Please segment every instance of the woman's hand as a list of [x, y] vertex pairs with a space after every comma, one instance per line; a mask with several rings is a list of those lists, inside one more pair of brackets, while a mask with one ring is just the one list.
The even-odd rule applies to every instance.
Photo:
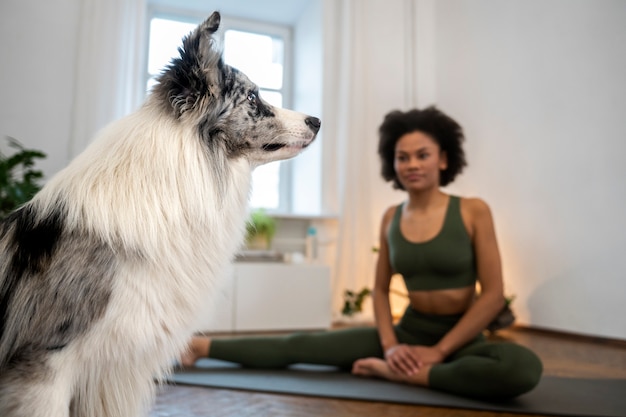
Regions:
[[388, 349], [385, 353], [385, 359], [389, 366], [394, 372], [408, 375], [412, 375], [418, 372], [425, 365], [431, 365], [441, 363], [445, 360], [445, 355], [441, 350], [435, 347], [416, 345], [412, 346], [404, 344], [398, 344]]
[[416, 357], [418, 357], [420, 361], [423, 365], [430, 365], [434, 364], [441, 363], [445, 360], [445, 356], [443, 352], [439, 349], [433, 346], [432, 347], [426, 346], [417, 345], [415, 346], [411, 346], [411, 349]]
[[385, 359], [391, 370], [397, 373], [408, 375], [412, 375], [418, 372], [423, 364], [414, 347], [404, 344], [400, 344], [393, 346], [385, 351]]

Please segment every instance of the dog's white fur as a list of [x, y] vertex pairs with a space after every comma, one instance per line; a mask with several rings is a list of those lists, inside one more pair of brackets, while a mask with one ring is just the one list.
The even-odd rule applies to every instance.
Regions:
[[[254, 148], [236, 156], [227, 152], [210, 152], [198, 135], [199, 113], [188, 112], [177, 118], [164, 115], [162, 99], [153, 94], [141, 109], [104, 129], [92, 144], [67, 167], [50, 180], [28, 205], [34, 224], [45, 221], [60, 204], [64, 212], [63, 231], [88, 236], [85, 247], [99, 241], [111, 253], [112, 285], [104, 313], [60, 348], [54, 347], [32, 355], [24, 368], [40, 366], [29, 378], [9, 366], [20, 365], [20, 352], [10, 350], [17, 345], [29, 347], [24, 324], [7, 321], [0, 350], [0, 383], [0, 414], [4, 417], [131, 417], [147, 412], [154, 394], [154, 379], [163, 377], [169, 366], [185, 349], [198, 313], [211, 298], [214, 287], [221, 278], [243, 238], [252, 169], [258, 164], [294, 156], [312, 141], [317, 130], [311, 131], [302, 114], [280, 109], [272, 109], [281, 125], [274, 140], [285, 145], [269, 152]], [[14, 244], [10, 236], [13, 226], [6, 226], [0, 240], [1, 254], [11, 253]], [[72, 257], [49, 258], [51, 268], [65, 269], [57, 263], [73, 262]], [[80, 272], [99, 280], [98, 265]], [[11, 314], [18, 302], [7, 298], [7, 318]], [[75, 285], [70, 278], [56, 277], [63, 286]], [[7, 275], [10, 260], [0, 264], [0, 272]], [[41, 311], [37, 314], [56, 314], [58, 311]]]
[[[78, 416], [122, 416], [139, 415], [148, 404], [139, 402], [149, 400], [153, 384], [146, 384], [167, 364], [172, 362], [185, 347], [196, 314], [211, 298], [211, 291], [242, 239], [246, 215], [251, 166], [244, 158], [225, 163], [230, 172], [225, 194], [216, 187], [217, 181], [207, 178], [211, 175], [197, 140], [193, 140], [193, 132], [179, 130], [148, 107], [105, 130], [95, 143], [60, 175], [53, 179], [34, 200], [46, 206], [58, 190], [63, 190], [70, 202], [68, 220], [72, 227], [90, 229], [123, 255], [125, 259], [118, 268], [110, 304], [105, 315], [81, 342], [58, 354], [59, 378], [44, 388], [56, 391], [45, 397], [54, 398], [59, 402], [46, 410], [46, 416], [63, 415], [69, 401], [67, 387], [97, 391], [84, 393], [84, 398], [101, 399], [83, 403], [88, 409], [76, 411]], [[31, 398], [42, 398], [38, 388]], [[73, 364], [73, 372], [67, 370], [69, 362]], [[152, 192], [141, 191], [145, 187], [152, 187]], [[58, 408], [58, 414], [49, 412]]]

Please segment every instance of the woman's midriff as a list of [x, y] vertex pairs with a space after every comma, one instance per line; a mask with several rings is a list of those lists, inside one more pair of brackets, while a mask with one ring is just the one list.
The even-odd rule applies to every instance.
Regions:
[[411, 291], [408, 295], [410, 302], [411, 308], [420, 313], [434, 315], [448, 315], [461, 314], [468, 310], [474, 300], [475, 294], [475, 286], [467, 286], [469, 287], [451, 289], [420, 291]]

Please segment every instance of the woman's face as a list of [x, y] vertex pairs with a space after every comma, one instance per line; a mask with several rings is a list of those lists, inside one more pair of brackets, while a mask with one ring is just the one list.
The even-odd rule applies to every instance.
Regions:
[[415, 131], [404, 135], [397, 141], [395, 149], [394, 168], [399, 181], [407, 191], [418, 191], [434, 187], [438, 187], [440, 183], [440, 171], [447, 169], [447, 160], [445, 152], [442, 152], [437, 142], [428, 135], [419, 131]]

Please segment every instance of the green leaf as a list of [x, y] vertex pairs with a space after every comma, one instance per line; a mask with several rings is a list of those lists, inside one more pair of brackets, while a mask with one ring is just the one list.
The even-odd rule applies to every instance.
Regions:
[[263, 209], [258, 209], [251, 213], [246, 226], [246, 240], [248, 243], [254, 240], [258, 236], [262, 236], [266, 239], [269, 247], [276, 232], [276, 220], [265, 212]]
[[43, 173], [39, 170], [33, 169], [36, 159], [43, 159], [48, 156], [41, 151], [30, 149], [26, 149], [20, 142], [13, 138], [5, 136], [5, 140], [11, 148], [16, 149], [16, 152], [8, 156], [0, 151], [0, 218], [4, 217], [10, 212], [28, 201], [38, 192], [41, 187], [39, 182], [43, 177]]

